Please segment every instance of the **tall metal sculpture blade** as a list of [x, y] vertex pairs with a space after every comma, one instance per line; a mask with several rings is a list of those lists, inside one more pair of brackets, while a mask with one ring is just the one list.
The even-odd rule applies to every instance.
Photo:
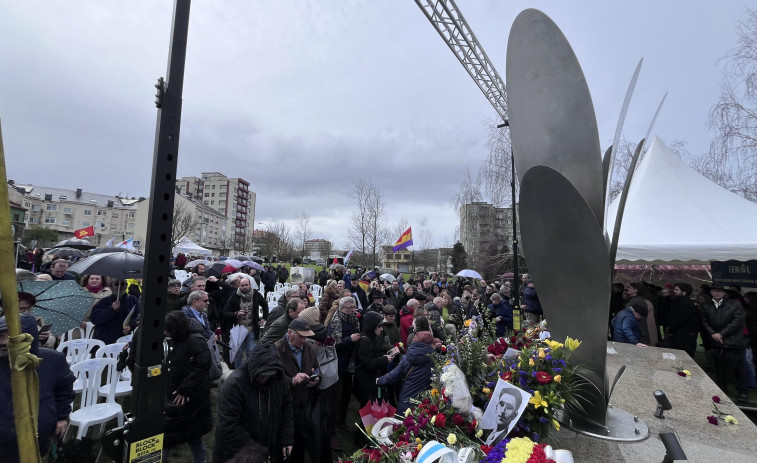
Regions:
[[604, 187], [605, 194], [604, 199], [604, 230], [607, 230], [607, 211], [610, 204], [608, 182], [612, 181], [616, 155], [624, 124], [630, 103], [643, 62], [643, 57], [638, 63], [628, 87], [618, 120], [611, 150], [607, 174]]
[[624, 210], [634, 172], [635, 172], [643, 146], [645, 145], [645, 140], [641, 140], [638, 144], [631, 161], [622, 192], [618, 204], [618, 209], [613, 227], [613, 232], [610, 243], [609, 255], [610, 271], [613, 273], [614, 269], [620, 232]]
[[643, 153], [646, 146], [647, 141], [648, 141], [654, 126], [668, 94], [667, 90], [659, 104], [644, 138], [645, 142], [642, 148], [641, 152]]
[[508, 103], [513, 151], [515, 155], [516, 168], [521, 180], [527, 169], [537, 165], [550, 166], [565, 176], [587, 202], [599, 223], [603, 223], [604, 205], [604, 193], [600, 143], [594, 110], [587, 83], [574, 52], [557, 26], [545, 15], [537, 10], [527, 9], [516, 18], [509, 35], [507, 53], [507, 73]]
[[649, 430], [637, 433], [633, 416], [617, 408], [607, 409], [611, 386], [605, 374], [607, 317], [611, 288], [611, 272], [606, 264], [610, 256], [604, 223], [606, 183], [609, 159], [604, 162], [600, 151], [596, 119], [589, 90], [579, 63], [567, 40], [552, 20], [538, 10], [524, 10], [516, 19], [510, 33], [507, 52], [507, 82], [512, 146], [521, 183], [520, 208], [523, 245], [553, 337], [560, 338], [569, 335], [581, 338], [584, 344], [571, 357], [588, 370], [586, 384], [579, 386], [582, 410], [564, 409], [563, 421], [577, 431], [612, 439], [631, 441], [645, 438]]

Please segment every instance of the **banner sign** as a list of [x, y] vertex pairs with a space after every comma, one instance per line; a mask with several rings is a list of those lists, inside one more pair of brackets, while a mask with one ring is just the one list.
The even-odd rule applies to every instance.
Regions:
[[732, 260], [722, 262], [718, 261], [711, 261], [711, 268], [713, 283], [719, 283], [726, 286], [731, 286], [736, 285], [742, 287], [757, 288], [757, 260], [740, 261]]

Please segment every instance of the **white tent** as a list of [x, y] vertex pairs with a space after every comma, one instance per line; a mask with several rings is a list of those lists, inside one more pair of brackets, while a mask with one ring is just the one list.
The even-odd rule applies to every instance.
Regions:
[[190, 255], [203, 255], [208, 256], [212, 254], [212, 251], [208, 249], [202, 247], [193, 242], [189, 238], [185, 237], [173, 248], [174, 255], [180, 253], [184, 253]]
[[[639, 164], [631, 183], [621, 227], [616, 263], [650, 263], [705, 264], [714, 261], [757, 259], [757, 205], [723, 188], [697, 173], [667, 147], [662, 141], [655, 137], [644, 158]], [[610, 205], [608, 213], [608, 228], [614, 226], [619, 200], [619, 196]]]

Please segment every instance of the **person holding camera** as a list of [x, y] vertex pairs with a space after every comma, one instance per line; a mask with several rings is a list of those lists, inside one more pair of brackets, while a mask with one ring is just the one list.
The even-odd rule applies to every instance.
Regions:
[[290, 322], [286, 334], [275, 343], [283, 365], [284, 375], [291, 387], [293, 417], [294, 421], [294, 442], [290, 461], [305, 461], [304, 456], [307, 451], [310, 457], [310, 461], [321, 461], [321, 454], [325, 433], [324, 421], [321, 416], [320, 392], [317, 386], [320, 382], [319, 369], [315, 347], [306, 339], [315, 335], [306, 319], [302, 318], [296, 318]]

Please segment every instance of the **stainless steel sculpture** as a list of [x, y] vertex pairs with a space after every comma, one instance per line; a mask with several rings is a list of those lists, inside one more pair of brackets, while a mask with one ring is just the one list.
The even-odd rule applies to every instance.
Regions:
[[596, 120], [589, 89], [578, 61], [567, 40], [552, 20], [538, 10], [529, 9], [522, 12], [516, 19], [510, 32], [507, 53], [507, 86], [512, 146], [521, 185], [520, 208], [523, 245], [531, 272], [538, 283], [540, 298], [553, 335], [558, 339], [569, 335], [580, 338], [584, 343], [572, 358], [589, 369], [583, 389], [583, 410], [566, 409], [561, 420], [573, 429], [600, 437], [627, 441], [645, 439], [649, 430], [626, 412], [608, 406], [612, 388], [622, 372], [612, 382], [605, 376], [607, 318], [611, 289], [610, 242], [604, 227], [606, 181], [610, 181], [601, 153]]

